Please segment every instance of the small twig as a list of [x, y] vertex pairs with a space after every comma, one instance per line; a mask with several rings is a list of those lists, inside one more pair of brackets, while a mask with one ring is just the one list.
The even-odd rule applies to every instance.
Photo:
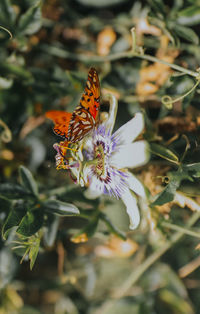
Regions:
[[112, 54], [105, 56], [90, 55], [84, 54], [75, 54], [67, 51], [59, 47], [53, 47], [48, 45], [44, 45], [43, 44], [42, 49], [55, 56], [65, 58], [69, 58], [73, 60], [78, 60], [89, 64], [100, 63], [108, 61], [115, 61], [124, 58], [134, 58], [134, 57], [142, 59], [153, 62], [157, 62], [163, 64], [164, 64], [177, 71], [182, 73], [187, 74], [198, 79], [199, 79], [200, 75], [199, 72], [190, 70], [180, 66], [163, 60], [147, 54], [143, 54], [136, 52], [132, 50], [129, 51]]
[[12, 38], [13, 37], [11, 32], [6, 28], [0, 25], [0, 29], [4, 30], [5, 31], [9, 34], [11, 40]]
[[193, 237], [200, 238], [200, 233], [198, 232], [193, 231], [183, 227], [173, 224], [166, 222], [162, 222], [161, 225], [168, 228], [172, 230], [179, 231], [187, 235], [189, 235]]

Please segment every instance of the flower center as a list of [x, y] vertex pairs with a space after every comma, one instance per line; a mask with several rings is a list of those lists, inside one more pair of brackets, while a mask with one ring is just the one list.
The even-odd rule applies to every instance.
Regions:
[[94, 170], [97, 176], [100, 177], [104, 176], [106, 175], [105, 170], [105, 160], [104, 147], [104, 143], [101, 143], [97, 142], [97, 144], [94, 148], [94, 155], [95, 159], [97, 162]]

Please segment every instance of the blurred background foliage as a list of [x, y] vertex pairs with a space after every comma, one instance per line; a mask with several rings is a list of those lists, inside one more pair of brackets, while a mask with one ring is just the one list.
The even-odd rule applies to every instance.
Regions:
[[[120, 0], [0, 0], [0, 222], [1, 230], [0, 251], [0, 314], [11, 313], [31, 314], [44, 313], [72, 314], [85, 313], [95, 314], [130, 313], [175, 313], [179, 314], [200, 313], [199, 230], [200, 203], [199, 192], [200, 163], [199, 134], [200, 119], [199, 76], [200, 51], [199, 44], [200, 4], [199, 0], [175, 1], [150, 0], [146, 1]], [[45, 120], [44, 112], [51, 109], [72, 111], [78, 103], [87, 77], [89, 66], [95, 66], [100, 76], [102, 96], [112, 92], [119, 101], [116, 128], [127, 122], [141, 107], [145, 115], [146, 129], [143, 135], [151, 144], [152, 159], [145, 167], [136, 169], [136, 173], [150, 191], [150, 204], [148, 208], [141, 202], [141, 225], [135, 232], [128, 230], [128, 219], [121, 201], [105, 197], [95, 200], [85, 199], [84, 189], [76, 186], [64, 169], [58, 172], [55, 168], [55, 152], [52, 146], [57, 139], [49, 122]], [[108, 111], [108, 103], [102, 99], [101, 111]], [[134, 33], [129, 31], [134, 27]]]

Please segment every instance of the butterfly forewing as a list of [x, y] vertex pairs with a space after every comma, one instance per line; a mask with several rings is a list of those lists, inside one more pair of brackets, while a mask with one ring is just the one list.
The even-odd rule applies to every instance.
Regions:
[[71, 118], [68, 131], [68, 137], [69, 141], [74, 142], [79, 141], [91, 131], [95, 126], [98, 119], [98, 115], [100, 102], [100, 85], [98, 76], [97, 71], [93, 68], [91, 68], [88, 74], [88, 79], [84, 91], [81, 98], [80, 103], [74, 111]]
[[86, 83], [85, 89], [80, 101], [80, 105], [86, 109], [88, 109], [90, 113], [96, 121], [96, 119], [98, 115], [98, 113], [100, 102], [100, 85], [98, 76], [97, 71], [93, 68], [91, 68], [88, 74], [88, 79]]
[[80, 100], [80, 103], [72, 113], [61, 111], [57, 111], [53, 110], [46, 113], [46, 116], [50, 119], [55, 123], [54, 130], [55, 133], [65, 138], [69, 142], [73, 143], [77, 142], [81, 140], [95, 127], [98, 122], [99, 111], [100, 101], [100, 85], [98, 76], [97, 71], [93, 68], [91, 68], [88, 73], [88, 77], [84, 91]]

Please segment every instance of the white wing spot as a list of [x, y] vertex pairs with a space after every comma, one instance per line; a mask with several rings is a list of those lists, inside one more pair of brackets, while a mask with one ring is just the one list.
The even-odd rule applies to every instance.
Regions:
[[86, 118], [87, 116], [85, 112], [83, 112], [79, 115], [83, 118]]
[[90, 125], [86, 126], [85, 125], [84, 129], [89, 129], [93, 127]]
[[78, 136], [82, 134], [83, 130], [81, 128], [80, 130], [77, 134]]
[[91, 84], [89, 80], [88, 80], [86, 84], [89, 90], [91, 88]]
[[77, 132], [79, 129], [79, 127], [78, 127], [74, 129], [73, 128], [73, 132]]
[[88, 120], [84, 121], [83, 119], [82, 124], [85, 125], [90, 125], [90, 121], [86, 121]]
[[71, 140], [70, 138], [71, 142], [74, 140], [75, 135], [72, 135]]
[[74, 128], [78, 128], [76, 127], [79, 126], [79, 122], [77, 122], [74, 126]]

